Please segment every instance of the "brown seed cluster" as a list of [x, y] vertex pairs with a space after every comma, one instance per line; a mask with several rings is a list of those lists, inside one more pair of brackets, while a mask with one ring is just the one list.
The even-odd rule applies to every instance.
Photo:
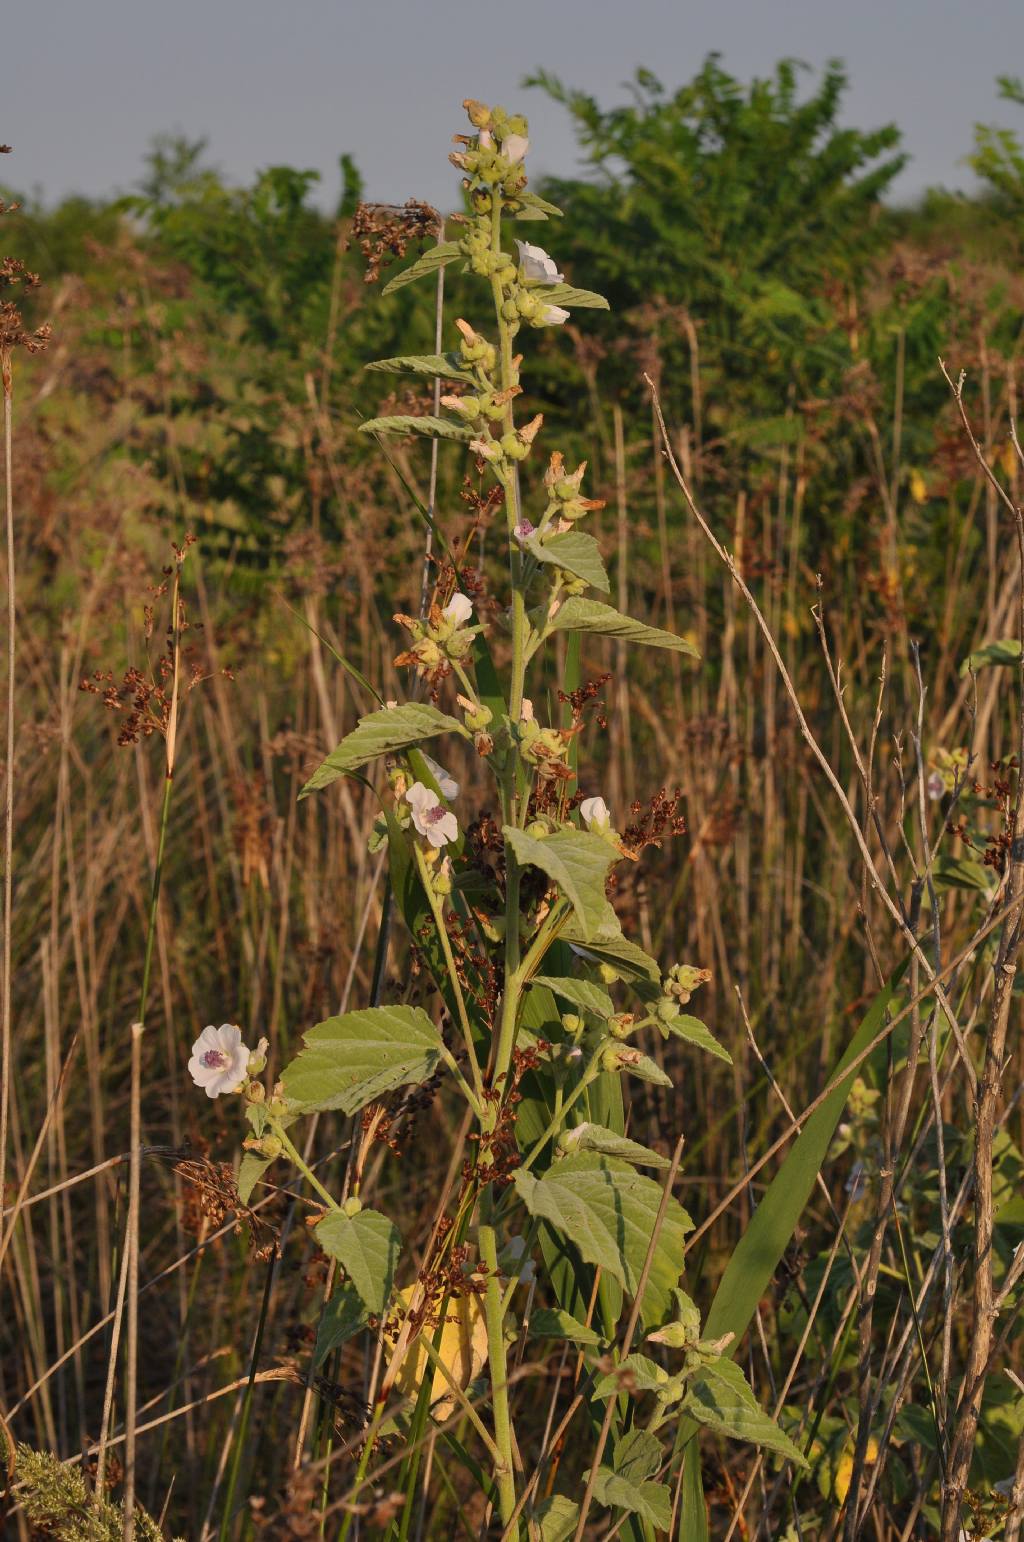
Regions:
[[[4, 390], [10, 391], [10, 356], [15, 348], [21, 347], [30, 353], [37, 353], [46, 347], [52, 336], [52, 327], [47, 323], [31, 331], [27, 330], [15, 296], [37, 288], [40, 282], [39, 276], [27, 269], [21, 261], [12, 257], [0, 258], [0, 356], [2, 360]], [[0, 212], [12, 212], [13, 206], [6, 208], [0, 204]]]
[[403, 205], [359, 202], [352, 219], [352, 236], [359, 247], [367, 264], [364, 281], [373, 284], [379, 277], [382, 269], [403, 258], [411, 244], [425, 242], [439, 233], [442, 227], [442, 217], [436, 209], [421, 200], [410, 199]]

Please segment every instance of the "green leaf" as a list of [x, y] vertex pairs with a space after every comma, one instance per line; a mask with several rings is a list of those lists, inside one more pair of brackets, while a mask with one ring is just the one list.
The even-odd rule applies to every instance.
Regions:
[[570, 1152], [592, 1151], [638, 1165], [665, 1169], [671, 1165], [668, 1158], [625, 1136], [617, 1133], [599, 1124], [587, 1121], [570, 1129], [565, 1136]]
[[260, 1156], [256, 1153], [247, 1151], [243, 1153], [239, 1168], [237, 1183], [238, 1194], [242, 1204], [248, 1206], [255, 1185], [272, 1163], [273, 1159]]
[[432, 273], [461, 256], [461, 243], [450, 241], [437, 244], [389, 281], [381, 291], [382, 295], [387, 295], [396, 291], [412, 281]]
[[607, 593], [610, 586], [597, 541], [585, 532], [572, 530], [539, 538], [535, 532], [525, 541], [524, 547], [538, 562], [563, 569], [595, 588]]
[[689, 642], [669, 632], [643, 624], [600, 602], [580, 597], [571, 597], [560, 606], [550, 624], [555, 631], [572, 631], [609, 636], [646, 646], [665, 648], [699, 658], [699, 653]]
[[555, 994], [583, 1011], [589, 1012], [606, 1019], [614, 1015], [615, 1011], [614, 1003], [606, 991], [594, 983], [569, 977], [536, 976], [531, 983], [535, 986], [546, 987]]
[[800, 1450], [759, 1405], [740, 1367], [732, 1360], [722, 1358], [699, 1369], [690, 1380], [681, 1409], [699, 1424], [726, 1436], [745, 1441], [770, 1449], [802, 1468], [809, 1466]]
[[430, 415], [395, 415], [371, 419], [359, 424], [360, 433], [387, 433], [399, 435], [416, 435], [467, 442], [474, 437], [473, 430], [462, 424]]
[[454, 732], [464, 738], [468, 736], [460, 721], [425, 703], [408, 703], [392, 709], [383, 708], [361, 717], [358, 724], [326, 758], [301, 789], [300, 798], [329, 785], [338, 779], [374, 759], [418, 743], [444, 732]]
[[539, 1542], [563, 1542], [574, 1533], [578, 1521], [579, 1507], [577, 1502], [564, 1495], [556, 1494], [544, 1500], [535, 1510], [532, 1518], [539, 1530]]
[[[645, 1355], [634, 1352], [625, 1357], [614, 1370], [599, 1378], [593, 1389], [594, 1397], [600, 1399], [615, 1396], [624, 1391], [632, 1395], [656, 1390], [666, 1384], [670, 1379], [667, 1371]], [[656, 1470], [657, 1463], [651, 1471]]]
[[[566, 1235], [587, 1263], [598, 1265], [635, 1294], [661, 1202], [661, 1186], [624, 1163], [588, 1152], [559, 1160], [540, 1178], [520, 1168], [515, 1175], [515, 1185], [529, 1212], [548, 1221]], [[661, 1322], [671, 1302], [670, 1292], [681, 1274], [684, 1237], [694, 1224], [676, 1200], [669, 1197], [642, 1304], [643, 1322]]]
[[603, 1341], [600, 1335], [593, 1329], [580, 1322], [567, 1311], [559, 1308], [538, 1310], [533, 1313], [529, 1322], [529, 1333], [531, 1337], [565, 1339], [580, 1345], [596, 1347], [601, 1345]]
[[466, 366], [458, 352], [448, 352], [443, 354], [404, 356], [398, 356], [370, 362], [364, 366], [368, 370], [389, 373], [409, 373], [431, 377], [440, 377], [472, 383], [476, 380], [471, 369]]
[[606, 963], [618, 970], [630, 983], [647, 983], [658, 988], [656, 994], [660, 994], [661, 971], [657, 963], [645, 951], [622, 934], [617, 919], [609, 905], [605, 920], [592, 936], [586, 940], [577, 922], [572, 917], [560, 933], [561, 939], [570, 944], [581, 956], [599, 963]]
[[603, 1466], [598, 1472], [594, 1488], [594, 1494], [599, 1503], [609, 1508], [621, 1508], [636, 1514], [659, 1530], [666, 1530], [671, 1524], [672, 1505], [670, 1489], [665, 1485], [648, 1481], [636, 1485], [631, 1479], [620, 1476]]
[[421, 1084], [433, 1074], [441, 1060], [439, 1031], [420, 1007], [390, 1006], [360, 1010], [329, 1018], [303, 1034], [305, 1047], [282, 1073], [285, 1097], [307, 1111], [340, 1109], [350, 1115], [367, 1103], [400, 1086]]
[[1021, 645], [1019, 639], [1002, 639], [991, 643], [972, 653], [961, 664], [959, 672], [961, 678], [965, 676], [972, 670], [976, 672], [981, 668], [992, 665], [1016, 665], [1020, 663]]
[[516, 193], [516, 202], [523, 207], [510, 217], [518, 219], [534, 219], [563, 218], [563, 211], [531, 190], [524, 190]]
[[401, 1244], [400, 1234], [394, 1224], [381, 1213], [371, 1209], [363, 1209], [352, 1217], [340, 1212], [329, 1212], [314, 1228], [318, 1242], [326, 1253], [340, 1262], [369, 1314], [381, 1316], [390, 1300]]
[[733, 1062], [731, 1054], [714, 1037], [704, 1023], [694, 1017], [684, 1014], [665, 1022], [659, 1021], [659, 1025], [662, 1029], [707, 1052], [731, 1065]]
[[520, 864], [534, 866], [544, 872], [555, 882], [572, 905], [587, 936], [600, 925], [605, 913], [605, 882], [609, 868], [617, 859], [617, 853], [603, 837], [594, 833], [568, 829], [558, 831], [543, 839], [533, 837], [514, 826], [504, 826], [505, 839]]
[[662, 1448], [656, 1437], [648, 1430], [634, 1428], [615, 1442], [611, 1467], [617, 1475], [634, 1481], [641, 1482], [653, 1476], [662, 1464], [663, 1458]]
[[623, 1061], [621, 1068], [624, 1072], [655, 1085], [671, 1087], [674, 1085], [672, 1079], [651, 1057], [630, 1048], [629, 1057]]
[[350, 1281], [344, 1281], [333, 1294], [325, 1309], [318, 1328], [314, 1353], [314, 1365], [319, 1366], [334, 1349], [354, 1336], [366, 1325], [367, 1313], [365, 1306], [358, 1292]]
[[563, 283], [539, 284], [532, 287], [537, 296], [548, 303], [570, 308], [592, 308], [608, 310], [610, 305], [606, 298], [592, 291], [582, 289]]

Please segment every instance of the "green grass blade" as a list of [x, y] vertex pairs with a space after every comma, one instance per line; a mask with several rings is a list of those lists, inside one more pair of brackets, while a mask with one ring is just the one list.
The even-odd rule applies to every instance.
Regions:
[[[735, 1336], [727, 1353], [735, 1353], [792, 1238], [826, 1156], [857, 1071], [851, 1070], [810, 1116], [766, 1192], [729, 1261], [701, 1333], [714, 1340], [732, 1332]], [[686, 1447], [686, 1464], [678, 1534], [679, 1542], [706, 1542], [708, 1534], [695, 1425], [685, 1418], [677, 1430], [676, 1449]], [[830, 1082], [855, 1060], [878, 1034], [904, 966], [900, 967], [876, 996], [830, 1078]]]

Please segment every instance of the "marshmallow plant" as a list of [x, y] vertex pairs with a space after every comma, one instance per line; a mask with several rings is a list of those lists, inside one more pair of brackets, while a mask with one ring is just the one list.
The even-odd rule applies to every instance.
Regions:
[[[672, 1087], [659, 1046], [670, 1037], [727, 1062], [730, 1057], [702, 1023], [682, 1010], [707, 972], [680, 964], [664, 970], [624, 933], [607, 893], [614, 868], [678, 824], [660, 793], [649, 821], [627, 827], [576, 762], [587, 689], [567, 690], [559, 721], [545, 720], [543, 666], [559, 633], [578, 651], [594, 635], [692, 654], [688, 642], [622, 614], [591, 594], [610, 589], [597, 540], [582, 527], [599, 502], [584, 494], [585, 464], [569, 469], [558, 446], [546, 446], [525, 509], [519, 471], [542, 451], [542, 416], [517, 421], [525, 341], [531, 331], [563, 323], [574, 307], [606, 307], [602, 297], [567, 283], [555, 255], [513, 233], [520, 222], [556, 221], [560, 212], [528, 189], [526, 119], [467, 101], [471, 131], [451, 158], [463, 173], [466, 211], [457, 239], [440, 243], [390, 282], [393, 289], [456, 262], [480, 280], [490, 317], [456, 321], [450, 352], [383, 360], [374, 368], [448, 380], [443, 416], [382, 417], [362, 425], [371, 434], [418, 434], [454, 442], [498, 492], [505, 513], [507, 577], [483, 617], [473, 598], [482, 584], [449, 556], [424, 615], [395, 617], [405, 630], [409, 699], [370, 710], [309, 779], [303, 797], [380, 762], [386, 775], [374, 843], [388, 850], [391, 891], [423, 968], [400, 973], [391, 995], [308, 1028], [302, 1049], [267, 1091], [233, 1026], [204, 1030], [189, 1068], [209, 1096], [240, 1090], [251, 1130], [238, 1184], [244, 1201], [273, 1162], [294, 1164], [313, 1192], [312, 1235], [339, 1267], [317, 1335], [313, 1375], [342, 1342], [363, 1333], [380, 1345], [382, 1366], [348, 1486], [341, 1536], [374, 1493], [375, 1469], [404, 1440], [400, 1507], [385, 1532], [403, 1539], [420, 1508], [423, 1440], [450, 1419], [459, 1436], [437, 1450], [482, 1478], [495, 1536], [579, 1537], [590, 1523], [637, 1538], [667, 1531], [680, 1462], [697, 1462], [699, 1427], [759, 1444], [799, 1463], [800, 1453], [758, 1405], [725, 1339], [703, 1339], [700, 1311], [681, 1287], [686, 1239], [694, 1224], [673, 1193], [680, 1160], [626, 1137], [624, 1105], [632, 1077]], [[417, 1097], [461, 1100], [465, 1115], [438, 1119], [436, 1130], [462, 1131], [457, 1151], [426, 1148], [442, 1199], [433, 1226], [405, 1244], [395, 1221], [366, 1202], [367, 1151], [419, 1086]], [[553, 1492], [542, 1420], [516, 1427], [517, 1403], [533, 1403], [537, 1376], [510, 1375], [550, 1356], [577, 1369], [558, 1416], [576, 1419]], [[355, 1120], [344, 1188], [336, 1194], [301, 1156], [289, 1130], [300, 1120], [334, 1110]], [[490, 788], [475, 801], [422, 746], [461, 739], [485, 770]], [[468, 841], [468, 821], [490, 814]]]

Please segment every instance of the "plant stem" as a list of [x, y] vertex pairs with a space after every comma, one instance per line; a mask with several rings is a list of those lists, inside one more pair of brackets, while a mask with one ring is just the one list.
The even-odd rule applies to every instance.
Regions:
[[456, 1003], [460, 1023], [476, 1095], [475, 1107], [479, 1116], [483, 1109], [483, 1082], [473, 1040], [472, 1030], [446, 927], [440, 902], [433, 889], [430, 873], [421, 850], [417, 844], [414, 848], [417, 865], [424, 890], [433, 915]]
[[499, 1509], [503, 1526], [508, 1527], [516, 1502], [512, 1447], [512, 1431], [508, 1393], [508, 1376], [505, 1344], [503, 1303], [497, 1264], [497, 1243], [494, 1228], [489, 1224], [481, 1224], [478, 1229], [478, 1242], [481, 1259], [488, 1271], [488, 1282], [484, 1302], [494, 1419], [495, 1440], [502, 1460], [495, 1472], [499, 1496]]

